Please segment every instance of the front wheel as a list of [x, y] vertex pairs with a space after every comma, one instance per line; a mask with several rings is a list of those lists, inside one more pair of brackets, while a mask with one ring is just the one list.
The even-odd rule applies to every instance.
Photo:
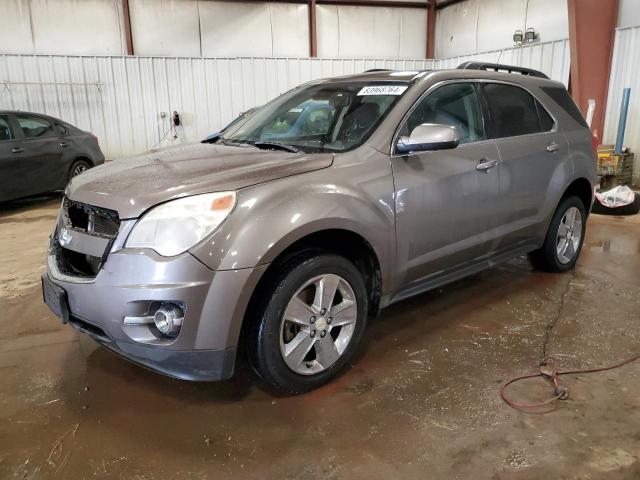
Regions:
[[314, 389], [334, 378], [354, 355], [364, 331], [367, 315], [367, 299], [364, 281], [359, 270], [345, 258], [330, 253], [296, 258], [282, 266], [273, 283], [273, 288], [267, 291], [258, 304], [248, 338], [249, 357], [254, 370], [271, 386], [285, 393], [296, 394]]
[[575, 196], [564, 198], [558, 207], [551, 221], [543, 246], [529, 255], [530, 260], [535, 268], [550, 272], [563, 272], [573, 268], [579, 256], [584, 239], [586, 224], [586, 215], [584, 206], [581, 200]]

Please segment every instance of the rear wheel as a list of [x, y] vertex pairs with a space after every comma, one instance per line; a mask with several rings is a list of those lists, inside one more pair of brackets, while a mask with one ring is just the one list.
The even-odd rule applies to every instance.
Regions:
[[345, 258], [330, 253], [297, 258], [282, 266], [273, 284], [273, 288], [266, 292], [256, 311], [248, 338], [249, 354], [253, 368], [265, 381], [278, 390], [291, 394], [302, 393], [314, 389], [334, 378], [353, 356], [364, 332], [367, 314], [367, 301], [365, 285], [360, 271]]
[[76, 160], [73, 164], [70, 170], [68, 181], [69, 181], [74, 177], [81, 174], [85, 171], [91, 168], [91, 164], [85, 160]]
[[556, 272], [563, 272], [573, 268], [579, 256], [583, 244], [586, 224], [586, 215], [583, 203], [577, 196], [571, 196], [564, 199], [558, 207], [553, 217], [543, 245], [540, 249], [531, 253], [529, 257], [534, 267], [543, 271]]

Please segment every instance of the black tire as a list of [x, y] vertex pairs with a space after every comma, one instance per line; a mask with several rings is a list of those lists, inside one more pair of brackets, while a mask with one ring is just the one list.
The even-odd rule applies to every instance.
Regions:
[[636, 193], [634, 200], [631, 204], [626, 205], [618, 207], [607, 207], [600, 203], [596, 197], [591, 211], [596, 214], [620, 216], [637, 214], [640, 210], [640, 194]]
[[[545, 240], [541, 248], [529, 254], [529, 258], [532, 264], [536, 269], [548, 272], [564, 272], [573, 268], [580, 254], [584, 240], [586, 227], [586, 222], [587, 218], [584, 205], [578, 196], [570, 196], [563, 199], [556, 210], [553, 217], [546, 235]], [[565, 214], [572, 207], [577, 208], [581, 216], [582, 223], [581, 228], [581, 235], [579, 243], [575, 253], [569, 262], [565, 263], [561, 263], [557, 250], [557, 237], [560, 224]]]
[[72, 165], [69, 171], [68, 177], [68, 181], [71, 181], [72, 178], [78, 175], [91, 168], [92, 166], [90, 162], [86, 160], [81, 159], [75, 161]]
[[[367, 316], [367, 298], [365, 284], [361, 273], [348, 259], [337, 255], [313, 252], [309, 252], [301, 256], [296, 256], [281, 265], [275, 275], [269, 282], [270, 288], [265, 289], [252, 310], [249, 327], [246, 332], [245, 343], [250, 364], [259, 377], [276, 391], [287, 394], [300, 394], [314, 389], [334, 379], [352, 359], [356, 353], [365, 329]], [[281, 323], [285, 310], [290, 300], [305, 283], [317, 276], [327, 274], [338, 275], [347, 282], [353, 291], [357, 307], [357, 317], [351, 338], [342, 354], [332, 366], [318, 373], [306, 375], [295, 372], [286, 363], [280, 350]]]

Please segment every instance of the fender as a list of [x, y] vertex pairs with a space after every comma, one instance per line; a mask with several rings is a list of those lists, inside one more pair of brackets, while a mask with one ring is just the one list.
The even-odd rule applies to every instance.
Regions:
[[189, 251], [212, 270], [235, 270], [269, 264], [290, 245], [310, 234], [329, 229], [344, 229], [360, 235], [371, 245], [379, 260], [383, 285], [389, 285], [395, 259], [395, 221], [392, 202], [393, 190], [390, 178], [386, 187], [370, 185], [366, 192], [344, 182], [339, 183], [340, 169], [326, 169], [322, 178], [318, 180], [318, 171], [314, 172], [314, 183], [305, 183], [304, 174], [238, 190], [236, 207], [213, 236]]

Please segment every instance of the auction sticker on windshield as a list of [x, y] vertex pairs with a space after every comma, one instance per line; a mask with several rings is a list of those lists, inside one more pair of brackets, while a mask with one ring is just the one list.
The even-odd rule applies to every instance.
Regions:
[[362, 88], [357, 94], [357, 96], [372, 95], [401, 95], [409, 86], [391, 85], [381, 85], [379, 86], [367, 86]]

